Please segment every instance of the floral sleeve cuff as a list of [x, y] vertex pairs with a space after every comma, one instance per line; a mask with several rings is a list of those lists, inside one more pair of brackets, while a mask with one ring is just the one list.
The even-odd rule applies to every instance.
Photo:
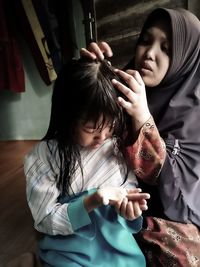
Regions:
[[143, 125], [143, 126], [140, 130], [138, 137], [135, 143], [127, 147], [127, 150], [130, 161], [136, 176], [140, 178], [145, 182], [149, 184], [155, 184], [158, 176], [164, 163], [166, 155], [166, 147], [164, 142], [159, 133], [154, 121], [152, 117]]

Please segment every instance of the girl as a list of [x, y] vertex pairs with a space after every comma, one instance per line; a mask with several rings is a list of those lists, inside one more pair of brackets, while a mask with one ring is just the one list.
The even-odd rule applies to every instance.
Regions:
[[[117, 71], [118, 75], [126, 82], [126, 86], [114, 79], [113, 84], [128, 98], [119, 97], [119, 103], [131, 115], [134, 129], [133, 138], [133, 144], [128, 148], [133, 170], [139, 179], [142, 189], [152, 194], [145, 221], [148, 225], [148, 230], [142, 231], [140, 236], [141, 246], [145, 249], [149, 266], [200, 266], [200, 235], [199, 231], [200, 223], [200, 158], [199, 154], [200, 148], [200, 63], [200, 22], [191, 12], [182, 9], [178, 10], [172, 9], [158, 8], [149, 15], [143, 27], [137, 43], [134, 58], [127, 67], [135, 70]], [[108, 44], [102, 42], [99, 46], [93, 42], [88, 50], [82, 50], [82, 54], [95, 58], [97, 57], [102, 59], [104, 55], [111, 56], [112, 52]]]
[[63, 267], [86, 266], [121, 267], [146, 266], [144, 257], [132, 235], [140, 230], [142, 224], [141, 211], [147, 209], [146, 200], [150, 194], [140, 193], [139, 189], [135, 188], [137, 183], [135, 177], [125, 164], [124, 141], [123, 141], [127, 118], [117, 102], [117, 93], [112, 84], [111, 79], [119, 79], [111, 67], [105, 62], [100, 62], [88, 59], [74, 60], [64, 67], [56, 80], [52, 97], [52, 108], [49, 128], [44, 138], [25, 159], [25, 173], [27, 181], [27, 200], [35, 222], [35, 228], [45, 235], [39, 242], [39, 255], [44, 266]]

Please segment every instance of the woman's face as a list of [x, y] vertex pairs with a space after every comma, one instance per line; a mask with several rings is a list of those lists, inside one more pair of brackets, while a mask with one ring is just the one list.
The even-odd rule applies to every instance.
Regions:
[[140, 38], [136, 50], [135, 63], [135, 67], [139, 72], [142, 77], [144, 82], [146, 86], [150, 87], [154, 87], [160, 84], [167, 72], [169, 68], [171, 57], [171, 43], [170, 26], [167, 25], [165, 21], [160, 20], [156, 22], [150, 27], [146, 29], [143, 34]]

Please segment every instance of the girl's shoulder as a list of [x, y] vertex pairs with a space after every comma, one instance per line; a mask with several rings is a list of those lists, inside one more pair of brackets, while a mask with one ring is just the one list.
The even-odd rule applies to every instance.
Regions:
[[25, 164], [28, 164], [36, 162], [40, 162], [46, 165], [52, 164], [51, 163], [53, 159], [55, 160], [57, 152], [57, 142], [54, 140], [47, 140], [49, 141], [44, 140], [46, 141], [41, 141], [36, 144], [29, 153], [25, 156], [24, 161]]

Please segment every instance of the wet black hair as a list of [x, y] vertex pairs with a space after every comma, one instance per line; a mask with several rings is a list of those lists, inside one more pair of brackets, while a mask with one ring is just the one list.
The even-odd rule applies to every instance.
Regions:
[[117, 154], [122, 156], [123, 159], [125, 157], [123, 141], [123, 137], [126, 130], [127, 115], [119, 105], [117, 99], [120, 93], [117, 89], [115, 89], [111, 81], [114, 78], [119, 80], [119, 78], [110, 64], [106, 61], [100, 61], [83, 58], [78, 59], [74, 59], [69, 62], [63, 67], [56, 80], [54, 85], [52, 97], [51, 116], [48, 131], [42, 140], [55, 140], [58, 145], [58, 150], [60, 161], [60, 174], [57, 181], [57, 185], [62, 193], [69, 193], [71, 178], [75, 171], [78, 163], [82, 171], [81, 159], [79, 150], [79, 146], [74, 138], [76, 128], [81, 119], [84, 119], [84, 122], [91, 121], [96, 125], [100, 118], [102, 119], [101, 127], [103, 128], [105, 123], [109, 120], [109, 125], [113, 126], [114, 130], [113, 134], [115, 137], [117, 149], [121, 152]]

